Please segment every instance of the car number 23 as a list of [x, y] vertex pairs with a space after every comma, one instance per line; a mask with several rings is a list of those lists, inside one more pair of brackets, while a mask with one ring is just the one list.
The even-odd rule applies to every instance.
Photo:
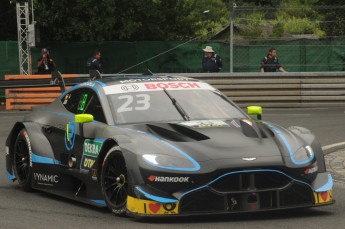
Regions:
[[117, 98], [120, 100], [124, 100], [124, 102], [117, 110], [117, 112], [125, 112], [135, 110], [146, 110], [150, 108], [150, 96], [147, 94], [138, 94], [134, 96], [132, 95], [122, 95]]

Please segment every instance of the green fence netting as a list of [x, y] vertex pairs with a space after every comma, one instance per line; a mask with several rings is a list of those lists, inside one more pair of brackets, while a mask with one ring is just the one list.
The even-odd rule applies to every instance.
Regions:
[[[63, 73], [87, 73], [86, 62], [96, 49], [102, 51], [102, 62], [104, 73], [141, 73], [147, 69], [155, 73], [178, 73], [201, 72], [201, 62], [203, 54], [202, 49], [207, 45], [211, 45], [218, 54], [222, 57], [223, 63], [223, 67], [222, 72], [229, 72], [230, 66], [230, 48], [229, 43], [215, 41], [169, 42], [152, 41], [148, 42], [83, 42], [49, 43], [42, 46], [48, 48], [52, 57], [56, 63], [59, 71]], [[288, 72], [295, 72], [334, 71], [345, 71], [345, 40], [340, 38], [329, 40], [307, 40], [303, 39], [297, 40], [243, 40], [234, 38], [233, 67], [234, 72], [259, 72], [261, 59], [266, 55], [268, 49], [272, 47], [276, 48], [280, 62]], [[16, 41], [0, 41], [0, 80], [6, 74], [19, 74], [18, 45]], [[40, 48], [31, 48], [33, 73], [35, 73], [37, 60], [40, 55]], [[0, 93], [0, 99], [5, 98], [3, 89]]]

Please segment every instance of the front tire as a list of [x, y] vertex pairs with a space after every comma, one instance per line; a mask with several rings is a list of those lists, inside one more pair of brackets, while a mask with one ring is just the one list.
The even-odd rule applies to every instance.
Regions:
[[119, 148], [120, 147], [115, 146], [110, 149], [107, 153], [104, 159], [102, 167], [101, 178], [101, 185], [103, 194], [107, 205], [111, 211], [115, 214], [119, 216], [124, 216], [126, 213], [127, 195], [128, 191], [127, 172], [125, 161]]
[[24, 191], [30, 191], [32, 190], [31, 185], [32, 169], [31, 164], [31, 146], [28, 134], [25, 128], [23, 128], [19, 133], [16, 139], [14, 147], [14, 157], [13, 164], [14, 172], [19, 184]]

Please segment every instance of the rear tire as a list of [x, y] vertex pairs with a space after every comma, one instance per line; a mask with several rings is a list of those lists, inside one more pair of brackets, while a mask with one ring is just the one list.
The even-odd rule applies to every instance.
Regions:
[[106, 204], [113, 213], [119, 216], [123, 216], [126, 215], [126, 209], [128, 188], [127, 175], [127, 171], [125, 161], [119, 148], [120, 147], [115, 146], [110, 149], [107, 153], [104, 159], [102, 167], [101, 178], [101, 185]]
[[31, 156], [32, 151], [31, 149], [31, 145], [28, 134], [25, 128], [23, 128], [19, 133], [17, 136], [14, 147], [13, 162], [14, 173], [16, 177], [19, 184], [24, 191], [30, 191], [32, 190], [31, 185], [32, 169], [31, 164]]

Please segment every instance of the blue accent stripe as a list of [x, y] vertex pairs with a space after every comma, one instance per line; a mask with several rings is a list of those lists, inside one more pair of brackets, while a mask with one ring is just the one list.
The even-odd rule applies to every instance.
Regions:
[[272, 131], [276, 133], [278, 137], [282, 140], [288, 150], [289, 154], [291, 159], [294, 164], [299, 165], [305, 164], [311, 162], [314, 158], [315, 155], [313, 154], [309, 159], [302, 161], [296, 161], [294, 157], [292, 149], [289, 143], [283, 134], [281, 134], [280, 130], [272, 125], [267, 123], [265, 123], [266, 125], [272, 129]]
[[98, 83], [99, 84], [103, 87], [108, 86], [104, 83], [99, 81], [92, 81]]
[[156, 165], [157, 166], [162, 168], [174, 170], [187, 171], [196, 171], [200, 170], [200, 166], [198, 162], [196, 161], [190, 156], [186, 153], [179, 149], [173, 145], [165, 141], [161, 140], [165, 145], [169, 146], [174, 149], [178, 152], [183, 155], [187, 158], [193, 163], [194, 167], [195, 168], [178, 168], [168, 167]]
[[199, 163], [186, 153], [168, 142], [161, 139], [156, 136], [153, 135], [143, 131], [135, 130], [129, 128], [125, 128], [130, 131], [135, 131], [139, 133], [144, 134], [159, 141], [160, 141], [169, 147], [173, 149], [184, 156], [185, 157], [190, 161], [191, 161], [194, 166], [194, 168], [185, 168], [173, 167], [163, 166], [151, 163], [145, 160], [145, 162], [146, 162], [151, 165], [157, 167], [169, 170], [182, 171], [199, 171], [201, 167], [199, 164]]
[[105, 200], [90, 200], [90, 201], [99, 205], [106, 206], [106, 204]]
[[55, 163], [54, 159], [41, 156], [40, 156], [36, 154], [32, 153], [32, 162], [34, 163], [49, 164], [55, 164]]
[[207, 184], [191, 190], [186, 192], [181, 195], [179, 199], [180, 199], [184, 198], [182, 197], [190, 193], [207, 187], [218, 180], [226, 176], [239, 173], [243, 173], [258, 172], [274, 172], [282, 174], [286, 176], [292, 180], [295, 180], [293, 181], [298, 182], [304, 184], [308, 186], [313, 190], [313, 189], [310, 184], [307, 183], [302, 181], [297, 180], [286, 174], [280, 171], [276, 170], [267, 169], [264, 169], [260, 170], [248, 170], [240, 171], [230, 172], [222, 175], [211, 181]]
[[323, 186], [315, 190], [315, 192], [323, 192], [331, 190], [333, 186], [333, 180], [331, 174], [328, 174], [328, 179], [327, 183], [323, 185]]
[[7, 171], [6, 172], [6, 176], [8, 180], [12, 181], [16, 179], [16, 177], [11, 174]]
[[179, 201], [175, 199], [172, 199], [156, 196], [150, 194], [142, 190], [140, 187], [136, 186], [136, 189], [142, 193], [146, 198], [162, 203], [175, 203]]
[[103, 143], [105, 140], [106, 139], [100, 138], [96, 138], [94, 139], [90, 139], [94, 141]]

